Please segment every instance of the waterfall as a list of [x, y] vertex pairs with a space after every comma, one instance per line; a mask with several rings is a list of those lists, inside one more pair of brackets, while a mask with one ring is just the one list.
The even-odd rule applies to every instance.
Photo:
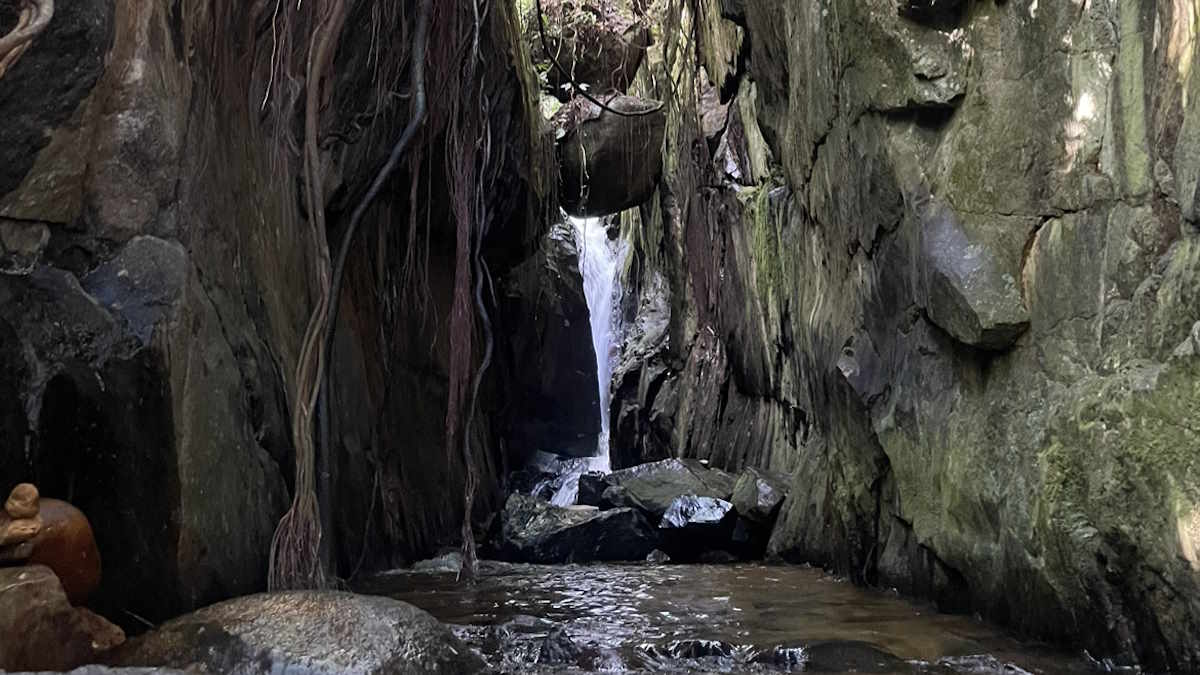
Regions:
[[616, 310], [620, 295], [619, 270], [626, 248], [622, 241], [609, 241], [604, 218], [569, 218], [575, 232], [585, 296], [589, 312], [593, 347], [596, 358], [601, 428], [597, 446], [597, 455], [583, 461], [567, 475], [561, 487], [554, 495], [552, 503], [562, 506], [574, 504], [578, 489], [578, 477], [587, 471], [611, 472], [609, 448], [609, 427], [612, 370], [616, 355], [615, 335], [618, 331], [618, 314]]

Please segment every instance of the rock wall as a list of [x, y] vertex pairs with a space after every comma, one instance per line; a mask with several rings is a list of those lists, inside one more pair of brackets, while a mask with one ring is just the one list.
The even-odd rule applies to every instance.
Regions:
[[[105, 570], [95, 607], [130, 628], [217, 600], [264, 589], [271, 536], [288, 502], [294, 468], [289, 416], [300, 341], [314, 303], [312, 244], [305, 219], [298, 158], [287, 143], [293, 121], [262, 102], [273, 64], [284, 57], [271, 41], [274, 3], [142, 3], [123, 0], [61, 3], [47, 31], [0, 81], [0, 340], [0, 491], [27, 480], [85, 510], [96, 532]], [[342, 575], [432, 549], [461, 523], [462, 462], [445, 451], [447, 308], [454, 230], [446, 205], [446, 142], [431, 131], [423, 141], [423, 194], [411, 193], [405, 169], [366, 219], [350, 262], [333, 359], [335, 550]], [[491, 134], [505, 148], [499, 170], [508, 179], [487, 205], [495, 221], [484, 254], [498, 277], [537, 251], [553, 193], [549, 143], [541, 140], [530, 68], [513, 12], [505, 4], [488, 13], [480, 45], [487, 52]], [[372, 97], [388, 56], [368, 40], [346, 37], [334, 63], [319, 137], [331, 241], [339, 241], [348, 214], [408, 120], [407, 97]], [[479, 421], [482, 492], [495, 491], [497, 443], [490, 421], [499, 405], [491, 378], [487, 381]], [[347, 35], [360, 35], [387, 20], [394, 35], [404, 34], [413, 9], [380, 14], [367, 3], [354, 3], [347, 17]], [[428, 302], [410, 302], [403, 261], [408, 250], [423, 256]], [[445, 129], [445, 120], [431, 119], [428, 128]]]
[[[859, 580], [934, 599], [945, 609], [975, 611], [1025, 632], [1161, 668], [1200, 667], [1200, 490], [1200, 276], [1200, 230], [1194, 199], [1199, 178], [1194, 3], [1145, 1], [900, 3], [884, 1], [696, 2], [697, 44], [705, 86], [652, 93], [673, 98], [665, 148], [666, 177], [658, 195], [624, 223], [637, 252], [629, 274], [625, 341], [612, 410], [614, 462], [625, 465], [663, 456], [703, 457], [729, 470], [748, 464], [792, 473], [794, 486], [769, 547], [780, 558], [824, 564]], [[649, 67], [685, 73], [689, 59], [660, 60]]]

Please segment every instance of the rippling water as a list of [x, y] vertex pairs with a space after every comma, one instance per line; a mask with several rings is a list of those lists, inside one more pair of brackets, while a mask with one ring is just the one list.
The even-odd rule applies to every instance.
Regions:
[[388, 595], [411, 603], [456, 626], [460, 635], [498, 668], [509, 672], [670, 671], [705, 672], [769, 672], [790, 671], [857, 672], [1022, 673], [1086, 672], [1090, 668], [1085, 660], [1015, 640], [994, 627], [969, 617], [945, 615], [887, 593], [863, 589], [810, 568], [794, 566], [738, 565], [600, 565], [537, 566], [484, 563], [481, 577], [474, 586], [456, 583], [452, 574], [394, 573], [374, 579], [361, 590]]

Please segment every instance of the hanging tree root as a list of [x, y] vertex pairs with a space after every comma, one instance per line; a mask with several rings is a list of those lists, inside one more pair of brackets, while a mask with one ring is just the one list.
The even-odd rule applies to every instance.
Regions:
[[268, 584], [271, 589], [325, 587], [326, 580], [320, 561], [321, 530], [315, 484], [315, 452], [313, 438], [313, 415], [325, 365], [322, 343], [329, 308], [330, 276], [329, 254], [324, 216], [324, 198], [321, 191], [319, 151], [317, 140], [318, 121], [321, 99], [321, 78], [332, 58], [345, 16], [344, 0], [332, 0], [324, 6], [326, 11], [311, 38], [306, 77], [304, 166], [308, 211], [311, 225], [310, 234], [316, 254], [317, 302], [307, 327], [296, 372], [296, 391], [292, 421], [292, 434], [296, 449], [296, 479], [292, 505], [278, 525], [271, 544]]
[[0, 37], [0, 78], [3, 78], [5, 74], [28, 49], [34, 39], [46, 28], [54, 14], [54, 0], [24, 0], [16, 26], [7, 34]]

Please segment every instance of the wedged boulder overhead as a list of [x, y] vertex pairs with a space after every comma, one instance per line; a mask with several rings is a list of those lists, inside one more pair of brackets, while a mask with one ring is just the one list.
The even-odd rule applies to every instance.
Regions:
[[651, 523], [636, 509], [618, 508], [602, 511], [589, 506], [559, 507], [527, 495], [514, 494], [509, 497], [501, 514], [498, 539], [492, 544], [502, 558], [519, 562], [548, 563], [603, 561], [629, 561], [642, 560], [657, 546], [658, 537]]
[[536, 7], [532, 2], [524, 18], [525, 37], [535, 68], [544, 73], [546, 88], [555, 96], [566, 102], [572, 95], [572, 84], [583, 86], [594, 93], [626, 92], [634, 80], [653, 38], [646, 22], [637, 18], [617, 0], [590, 0], [586, 4], [560, 0], [542, 0], [541, 5], [544, 12], [540, 25]]
[[662, 167], [661, 149], [667, 114], [661, 102], [622, 95], [611, 95], [598, 98], [611, 112], [581, 97], [575, 99], [560, 112], [555, 122], [561, 132], [556, 144], [561, 204], [568, 213], [578, 216], [596, 216], [616, 213], [640, 204], [648, 199], [657, 186]]

